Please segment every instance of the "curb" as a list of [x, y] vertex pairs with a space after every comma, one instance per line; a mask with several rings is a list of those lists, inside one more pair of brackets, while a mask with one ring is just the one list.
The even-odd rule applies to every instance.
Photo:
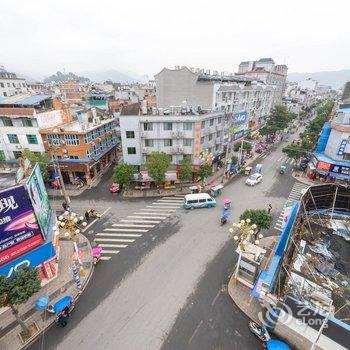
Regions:
[[[25, 349], [32, 345], [38, 338], [55, 324], [55, 319], [44, 328], [40, 329], [40, 332], [32, 339], [21, 347], [19, 348], [20, 350]], [[86, 280], [82, 289], [74, 298], [74, 302], [76, 302], [80, 297], [87, 286], [91, 278], [95, 268], [95, 266], [93, 263], [93, 261], [91, 261], [92, 267], [88, 276], [87, 276]], [[87, 240], [89, 243], [91, 249], [91, 245], [89, 240], [84, 236]]]

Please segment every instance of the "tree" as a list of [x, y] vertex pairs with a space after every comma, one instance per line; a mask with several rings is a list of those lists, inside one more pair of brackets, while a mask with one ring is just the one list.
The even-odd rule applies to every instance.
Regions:
[[290, 112], [289, 112], [287, 107], [283, 105], [276, 105], [272, 110], [270, 115], [267, 120], [266, 125], [262, 128], [260, 130], [260, 134], [263, 135], [272, 135], [274, 136], [277, 132], [285, 129], [293, 119], [295, 119], [296, 115]]
[[165, 181], [165, 174], [167, 170], [171, 163], [171, 158], [166, 154], [162, 152], [152, 152], [147, 158], [146, 163], [146, 167], [148, 171], [149, 174], [154, 181], [158, 187], [161, 183]]
[[38, 164], [44, 180], [45, 181], [47, 181], [49, 177], [49, 172], [48, 174], [47, 167], [48, 165], [51, 161], [51, 157], [46, 153], [36, 153], [32, 152], [28, 149], [24, 149], [22, 153], [22, 156], [30, 161], [33, 167], [37, 162]]
[[4, 276], [0, 276], [0, 307], [10, 307], [15, 318], [22, 328], [24, 332], [28, 332], [28, 328], [24, 322], [19, 315], [17, 308], [14, 306], [26, 303], [29, 299], [32, 296], [39, 291], [41, 287], [40, 282], [39, 274], [37, 269], [18, 269], [10, 279]]
[[231, 164], [237, 164], [238, 162], [238, 157], [233, 155], [231, 158]]
[[236, 143], [234, 146], [234, 151], [236, 152], [240, 150], [241, 146], [242, 145], [242, 150], [248, 152], [250, 152], [252, 150], [252, 146], [250, 142], [247, 142], [243, 141], [243, 145], [242, 143]]
[[204, 179], [211, 175], [212, 173], [212, 167], [207, 164], [202, 164], [199, 171], [198, 170], [198, 175], [202, 182], [204, 182]]
[[184, 158], [180, 163], [179, 179], [181, 184], [181, 189], [182, 191], [184, 181], [191, 181], [192, 179], [193, 174], [192, 173], [192, 164], [190, 159], [186, 158]]
[[251, 220], [251, 224], [256, 224], [257, 226], [257, 233], [258, 233], [263, 229], [267, 229], [271, 227], [273, 216], [266, 211], [268, 210], [262, 209], [246, 209], [240, 216], [240, 220], [245, 220], [249, 218]]
[[112, 180], [114, 183], [118, 183], [123, 185], [126, 189], [129, 189], [132, 181], [133, 181], [133, 176], [136, 172], [137, 171], [135, 166], [125, 163], [117, 165], [116, 165], [113, 170], [113, 175]]
[[303, 152], [303, 151], [300, 145], [298, 144], [293, 144], [293, 143], [283, 148], [282, 151], [284, 153], [290, 158], [294, 159], [295, 163], [297, 163], [298, 159], [302, 156]]

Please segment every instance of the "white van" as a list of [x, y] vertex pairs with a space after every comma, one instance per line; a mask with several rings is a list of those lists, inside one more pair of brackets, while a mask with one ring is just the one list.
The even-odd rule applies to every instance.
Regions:
[[185, 209], [202, 208], [215, 207], [216, 205], [216, 200], [213, 198], [207, 193], [197, 193], [195, 194], [191, 194], [185, 195], [184, 201], [184, 205], [183, 205]]

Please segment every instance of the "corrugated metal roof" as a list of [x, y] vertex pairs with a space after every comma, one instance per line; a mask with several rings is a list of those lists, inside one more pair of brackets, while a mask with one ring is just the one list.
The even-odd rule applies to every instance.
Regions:
[[26, 105], [35, 105], [47, 99], [51, 98], [51, 95], [36, 95], [29, 97], [24, 99], [24, 100], [19, 101], [15, 104]]

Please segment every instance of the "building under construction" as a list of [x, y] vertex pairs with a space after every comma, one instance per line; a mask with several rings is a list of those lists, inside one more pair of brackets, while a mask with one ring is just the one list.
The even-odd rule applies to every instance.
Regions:
[[253, 290], [252, 295], [258, 298], [265, 306], [264, 321], [274, 333], [299, 349], [350, 349], [350, 188], [345, 186], [333, 184], [311, 186], [301, 197], [300, 201], [293, 203], [289, 214], [287, 223], [278, 241], [268, 268], [260, 273]]

